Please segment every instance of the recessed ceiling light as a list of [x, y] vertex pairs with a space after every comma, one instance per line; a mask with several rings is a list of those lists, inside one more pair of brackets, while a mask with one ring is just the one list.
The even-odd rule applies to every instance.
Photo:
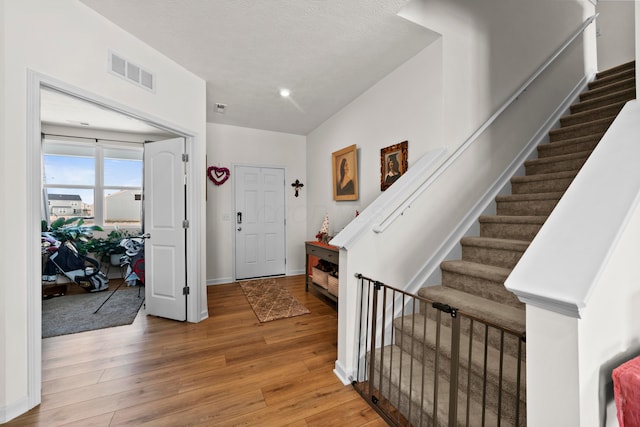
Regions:
[[280, 90], [280, 95], [285, 98], [289, 97], [290, 95], [290, 90], [285, 88], [284, 88]]

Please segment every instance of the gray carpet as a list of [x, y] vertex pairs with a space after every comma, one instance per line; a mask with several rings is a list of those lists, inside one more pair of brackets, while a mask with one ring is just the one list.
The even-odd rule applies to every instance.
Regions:
[[104, 292], [67, 295], [50, 299], [42, 300], [42, 338], [45, 338], [123, 325], [131, 324], [135, 318], [144, 301], [144, 288], [138, 297], [139, 287], [129, 287], [122, 285], [95, 315], [94, 312], [109, 296], [112, 292], [111, 288]]

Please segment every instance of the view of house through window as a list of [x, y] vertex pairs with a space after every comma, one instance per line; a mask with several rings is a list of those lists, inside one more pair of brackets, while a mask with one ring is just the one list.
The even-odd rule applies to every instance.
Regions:
[[141, 226], [142, 196], [143, 150], [142, 144], [122, 144], [85, 139], [79, 139], [80, 142], [45, 139], [43, 147], [44, 186], [46, 195], [45, 200], [48, 220], [52, 221], [60, 217], [83, 217], [86, 224], [94, 224], [102, 226]]

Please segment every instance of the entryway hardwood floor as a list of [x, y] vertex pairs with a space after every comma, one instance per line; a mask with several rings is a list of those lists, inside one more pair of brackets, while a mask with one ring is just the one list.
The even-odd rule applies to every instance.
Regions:
[[312, 314], [260, 324], [237, 284], [208, 286], [209, 319], [197, 324], [183, 323], [147, 316], [141, 311], [132, 325], [51, 338], [43, 339], [42, 404], [6, 425], [13, 426], [239, 426], [386, 426], [384, 422], [350, 386], [344, 386], [332, 372], [336, 357], [337, 313], [330, 303], [304, 291], [304, 275], [277, 279], [294, 296], [310, 310]]

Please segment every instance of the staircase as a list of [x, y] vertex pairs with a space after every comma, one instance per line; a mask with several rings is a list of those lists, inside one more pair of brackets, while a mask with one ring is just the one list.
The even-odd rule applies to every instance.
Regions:
[[[418, 295], [429, 300], [447, 304], [476, 318], [519, 333], [525, 334], [525, 306], [504, 287], [505, 280], [621, 109], [627, 101], [635, 99], [635, 61], [596, 74], [596, 78], [570, 109], [570, 114], [560, 119], [560, 127], [549, 132], [549, 142], [538, 146], [538, 159], [525, 161], [525, 176], [516, 176], [511, 179], [512, 194], [495, 197], [497, 215], [479, 217], [480, 236], [462, 238], [462, 259], [441, 262], [442, 285], [421, 288]], [[437, 423], [433, 422], [433, 397], [424, 399], [414, 384], [425, 382], [424, 390], [433, 389], [433, 376], [423, 372], [438, 372], [438, 394], [447, 393], [449, 376], [446, 362], [450, 356], [450, 348], [435, 341], [448, 333], [451, 323], [448, 317], [422, 303], [419, 314], [407, 315], [394, 319], [394, 343], [378, 351], [381, 358], [371, 362], [377, 375], [382, 377], [380, 392], [384, 398], [396, 402], [394, 410], [402, 414], [401, 419], [413, 425], [447, 425], [447, 405], [438, 406]], [[487, 425], [526, 425], [526, 386], [522, 380], [517, 405], [515, 399], [517, 386], [515, 376], [506, 371], [494, 372], [498, 363], [489, 360], [485, 369], [481, 356], [464, 357], [468, 347], [487, 345], [486, 354], [500, 358], [505, 366], [516, 366], [520, 356], [522, 372], [526, 372], [525, 351], [518, 352], [517, 345], [506, 342], [496, 334], [479, 331], [479, 325], [461, 326], [461, 343], [469, 342], [460, 352], [460, 376], [468, 385], [469, 404], [465, 403], [468, 396], [459, 397], [463, 418], [458, 417], [458, 425], [482, 424], [482, 417], [486, 418]], [[434, 320], [441, 316], [443, 332], [438, 333], [422, 317]], [[505, 407], [505, 402], [513, 407], [520, 406], [518, 420], [513, 409], [497, 409], [498, 403]], [[399, 382], [409, 371], [413, 373], [414, 381]]]

